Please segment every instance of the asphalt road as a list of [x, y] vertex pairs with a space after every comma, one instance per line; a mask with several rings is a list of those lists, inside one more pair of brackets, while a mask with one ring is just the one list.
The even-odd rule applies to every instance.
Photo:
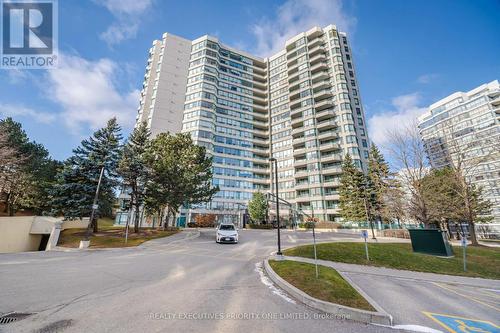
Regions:
[[[401, 277], [355, 272], [343, 271], [356, 285], [360, 286], [362, 290], [387, 312], [393, 316], [393, 324], [398, 328], [408, 324], [423, 326], [447, 332], [446, 328], [442, 324], [452, 321], [453, 326], [448, 326], [451, 332], [500, 332], [500, 290], [499, 283], [492, 284], [493, 287], [441, 282], [429, 279]], [[458, 321], [463, 321], [464, 318], [478, 323], [472, 323], [471, 327], [480, 328], [484, 331], [468, 329], [460, 330]], [[476, 324], [485, 321], [495, 325], [483, 324]], [[449, 316], [454, 318], [445, 318]]]
[[[270, 284], [259, 267], [260, 262], [276, 249], [275, 231], [248, 230], [240, 231], [240, 244], [215, 244], [214, 230], [204, 230], [199, 237], [193, 238], [185, 233], [149, 242], [137, 248], [62, 252], [39, 252], [12, 254], [0, 254], [0, 313], [16, 312], [29, 312], [35, 314], [13, 324], [0, 325], [1, 332], [196, 332], [353, 332], [397, 332], [392, 328], [361, 324], [336, 318], [330, 318], [291, 299]], [[421, 314], [421, 310], [438, 311], [425, 305], [412, 309], [411, 297], [430, 288], [425, 295], [432, 296], [437, 287], [442, 294], [434, 294], [439, 297], [451, 292], [439, 287], [402, 281], [386, 281], [385, 287], [398, 287], [390, 297], [382, 296], [377, 303], [394, 316], [397, 324], [416, 324], [443, 330], [437, 323]], [[287, 247], [311, 242], [311, 233], [284, 231], [282, 235], [283, 246]], [[385, 289], [373, 284], [374, 278], [351, 274], [351, 278], [361, 285], [369, 285], [374, 294], [367, 293], [374, 298]], [[359, 240], [356, 235], [337, 233], [319, 233], [317, 241]], [[411, 284], [413, 288], [400, 288], [403, 283]], [[471, 314], [480, 318], [481, 310]], [[464, 313], [468, 307], [479, 305], [464, 305]], [[411, 301], [404, 301], [402, 295], [406, 296]], [[434, 303], [430, 296], [426, 303]]]

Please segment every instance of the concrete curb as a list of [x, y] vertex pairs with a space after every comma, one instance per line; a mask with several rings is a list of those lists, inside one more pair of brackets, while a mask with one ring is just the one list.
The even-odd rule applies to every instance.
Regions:
[[[287, 282], [276, 273], [269, 265], [269, 259], [264, 259], [264, 267], [270, 279], [277, 285], [299, 301], [312, 308], [341, 317], [351, 320], [364, 323], [370, 323], [384, 325], [392, 325], [392, 316], [382, 311], [377, 304], [373, 304], [371, 298], [366, 299], [379, 311], [375, 312], [357, 309], [341, 305], [320, 300], [310, 296]], [[350, 283], [350, 279], [345, 279]], [[365, 297], [365, 293], [361, 293], [364, 297]], [[356, 286], [355, 289], [359, 291], [359, 290]]]

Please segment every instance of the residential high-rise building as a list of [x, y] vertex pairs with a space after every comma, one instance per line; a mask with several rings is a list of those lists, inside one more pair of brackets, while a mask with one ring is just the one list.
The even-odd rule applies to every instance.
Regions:
[[155, 40], [149, 52], [143, 86], [141, 92], [140, 103], [136, 119], [137, 123], [143, 122], [147, 123], [153, 136], [163, 132], [170, 132], [175, 133], [180, 131], [182, 127], [182, 112], [185, 100], [187, 77], [191, 51], [191, 41], [186, 40], [168, 33], [164, 33], [162, 40]]
[[500, 222], [500, 151], [499, 147], [500, 139], [500, 87], [497, 79], [467, 92], [457, 92], [431, 105], [426, 113], [419, 117], [419, 128], [431, 166], [436, 168], [440, 168], [452, 165], [461, 167], [464, 171], [464, 175], [471, 182], [483, 188], [483, 196], [492, 202], [495, 222]]
[[153, 133], [182, 131], [191, 135], [196, 144], [204, 146], [213, 157], [214, 184], [221, 188], [210, 203], [182, 210], [183, 218], [192, 219], [195, 213], [216, 213], [221, 221], [237, 221], [255, 191], [270, 192], [274, 176], [268, 158], [277, 158], [279, 198], [326, 222], [339, 220], [338, 201], [338, 189], [343, 155], [349, 153], [358, 167], [366, 171], [369, 146], [365, 120], [351, 50], [346, 34], [338, 31], [334, 24], [323, 28], [315, 27], [288, 40], [281, 51], [267, 58], [260, 58], [222, 44], [217, 38], [206, 36], [190, 41], [166, 33], [162, 41], [155, 41], [150, 52], [138, 117], [138, 121], [147, 121]]

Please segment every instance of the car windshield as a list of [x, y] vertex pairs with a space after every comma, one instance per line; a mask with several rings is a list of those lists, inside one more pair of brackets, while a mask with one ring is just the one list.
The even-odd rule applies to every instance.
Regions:
[[234, 225], [220, 225], [219, 229], [222, 230], [235, 230]]

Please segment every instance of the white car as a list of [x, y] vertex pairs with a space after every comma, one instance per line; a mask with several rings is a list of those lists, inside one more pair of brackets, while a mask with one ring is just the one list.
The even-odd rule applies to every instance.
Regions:
[[219, 243], [238, 243], [238, 231], [234, 224], [222, 223], [221, 222], [216, 229], [216, 242]]

